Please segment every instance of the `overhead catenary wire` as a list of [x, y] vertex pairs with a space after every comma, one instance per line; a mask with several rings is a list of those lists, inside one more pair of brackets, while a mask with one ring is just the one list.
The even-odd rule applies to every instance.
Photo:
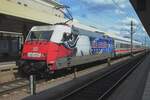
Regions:
[[[125, 11], [124, 10], [121, 6], [120, 8], [119, 2], [121, 0], [117, 0], [119, 1], [117, 3], [115, 0], [112, 0], [112, 1], [119, 10], [122, 11], [127, 12], [125, 13], [119, 13], [122, 14], [124, 16], [129, 16], [127, 17], [131, 18], [131, 15], [129, 15], [129, 12]], [[134, 31], [134, 33], [139, 30], [140, 30], [142, 25], [141, 24], [137, 24], [139, 25], [135, 24], [137, 25], [136, 28]]]
[[[119, 9], [121, 11], [127, 12], [122, 8], [121, 6], [120, 8], [119, 2], [121, 0], [117, 0], [119, 1], [117, 3], [115, 0], [112, 0], [112, 1], [118, 10]], [[119, 13], [125, 16], [131, 17], [132, 16], [128, 14], [130, 13]]]

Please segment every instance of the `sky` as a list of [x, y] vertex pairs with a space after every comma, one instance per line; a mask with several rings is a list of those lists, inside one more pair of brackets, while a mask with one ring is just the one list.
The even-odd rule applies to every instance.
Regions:
[[129, 37], [130, 35], [130, 27], [131, 19], [135, 25], [134, 26], [134, 30], [135, 32], [133, 37], [135, 41], [136, 40], [142, 42], [144, 45], [145, 41], [145, 36], [147, 41], [150, 45], [150, 40], [143, 26], [135, 12], [132, 6], [129, 1], [130, 0], [56, 0], [59, 2], [70, 7], [70, 9], [69, 9], [74, 19], [84, 24], [96, 27], [100, 30], [108, 33], [112, 33], [123, 37]]

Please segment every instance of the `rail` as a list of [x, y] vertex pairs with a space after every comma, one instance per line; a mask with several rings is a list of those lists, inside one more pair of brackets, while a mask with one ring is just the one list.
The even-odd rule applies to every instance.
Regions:
[[107, 72], [101, 76], [91, 81], [80, 87], [68, 94], [60, 98], [60, 100], [105, 100], [117, 86], [119, 86], [120, 83], [123, 82], [124, 79], [128, 76], [129, 76], [132, 71], [136, 68], [137, 68], [138, 65], [141, 64], [145, 57], [144, 58], [144, 54], [142, 57], [139, 57], [133, 60], [120, 65], [114, 69]]
[[27, 86], [28, 86], [29, 83], [28, 80], [24, 79], [16, 79], [16, 80], [9, 82], [8, 82], [4, 84], [0, 84], [0, 95], [7, 94], [5, 93], [10, 93], [10, 92], [18, 89], [23, 88]]
[[[29, 85], [29, 81], [28, 80], [24, 80], [20, 79], [22, 80], [14, 80], [14, 81], [3, 84], [0, 84], [0, 95], [4, 94], [9, 93], [12, 91], [18, 90], [22, 88], [27, 88]], [[5, 70], [3, 69], [12, 69], [7, 71], [10, 72], [9, 71], [13, 72], [17, 72], [14, 70], [17, 70], [17, 66], [12, 67], [11, 65], [12, 68], [9, 67], [11, 66], [6, 66], [6, 65], [0, 68], [0, 70], [1, 70], [5, 72], [8, 72]], [[42, 81], [43, 83], [43, 79], [41, 82], [36, 82], [40, 84]], [[56, 77], [60, 77], [58, 76], [56, 75]], [[24, 81], [26, 82], [23, 82]]]

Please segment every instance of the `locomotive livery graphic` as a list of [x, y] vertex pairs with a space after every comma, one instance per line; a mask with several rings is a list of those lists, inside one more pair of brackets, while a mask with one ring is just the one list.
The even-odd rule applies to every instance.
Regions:
[[[98, 31], [94, 28], [92, 28], [88, 26], [83, 27], [83, 25], [79, 26], [70, 25], [64, 24], [55, 24], [57, 25], [41, 26], [34, 26], [30, 31], [28, 35], [24, 44], [22, 52], [21, 59], [18, 64], [20, 72], [26, 74], [38, 74], [40, 75], [52, 73], [58, 70], [78, 65], [96, 61], [104, 59], [108, 59], [106, 58], [111, 57], [117, 56], [120, 51], [120, 54], [126, 53], [130, 53], [130, 47], [128, 46], [130, 42], [125, 40], [121, 40], [117, 39], [104, 35], [104, 33]], [[135, 48], [137, 51], [141, 51], [142, 49], [140, 45], [142, 44], [136, 42], [135, 45], [139, 48]], [[116, 48], [116, 44], [118, 46], [119, 42], [120, 44], [124, 43], [123, 44], [128, 47]], [[118, 41], [123, 41], [122, 43]]]

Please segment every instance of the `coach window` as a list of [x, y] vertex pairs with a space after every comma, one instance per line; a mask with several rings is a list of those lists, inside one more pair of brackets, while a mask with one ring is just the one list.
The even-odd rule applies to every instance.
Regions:
[[118, 43], [116, 43], [116, 48], [118, 48]]
[[123, 44], [121, 42], [120, 44], [120, 48], [123, 48]]
[[126, 48], [126, 44], [123, 44], [123, 48]]
[[119, 43], [116, 43], [116, 48], [119, 48]]
[[117, 48], [120, 48], [120, 43], [117, 43]]
[[128, 47], [126, 46], [128, 45], [124, 44], [124, 48]]
[[125, 44], [121, 44], [123, 45], [123, 49], [124, 48], [127, 46]]
[[127, 45], [126, 43], [124, 48], [127, 48], [128, 47], [128, 43]]
[[120, 48], [123, 48], [123, 46], [121, 42], [120, 44]]
[[130, 48], [130, 46], [131, 45], [127, 44], [127, 48]]

